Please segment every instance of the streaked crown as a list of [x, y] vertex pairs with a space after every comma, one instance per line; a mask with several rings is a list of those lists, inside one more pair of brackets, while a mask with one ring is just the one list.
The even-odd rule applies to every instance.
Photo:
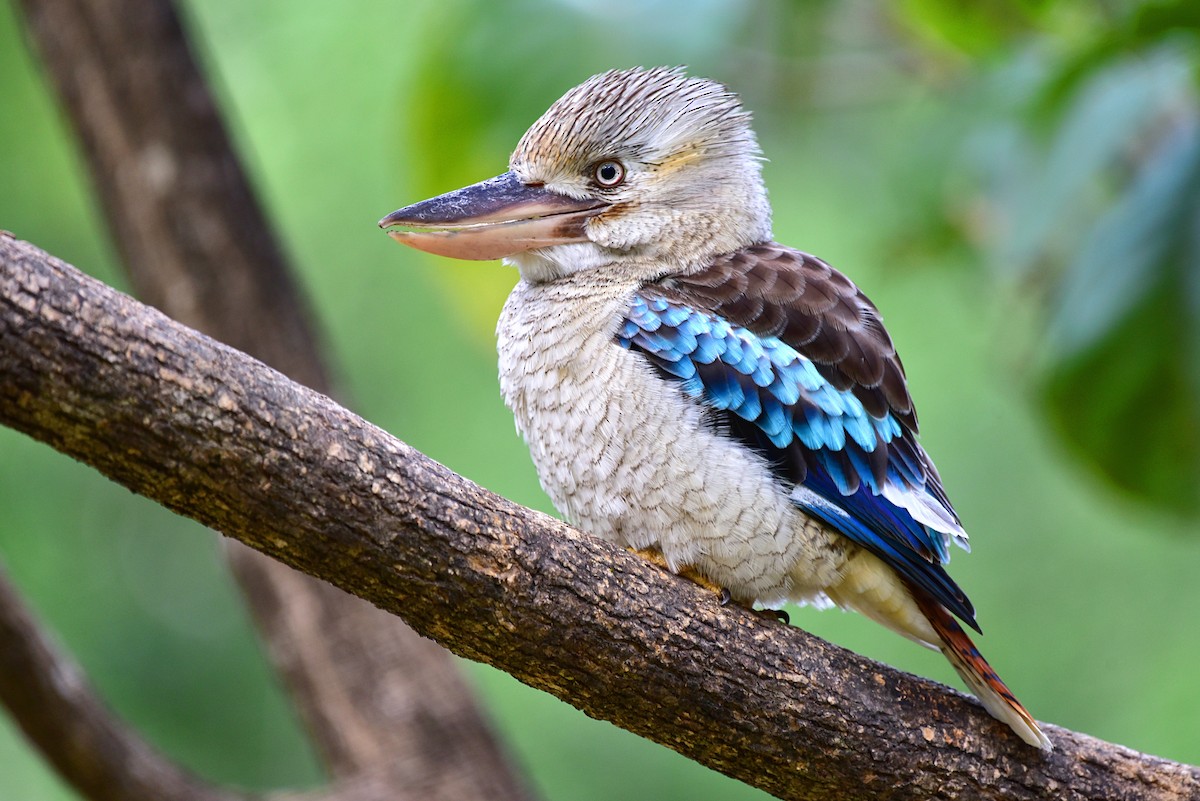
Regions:
[[612, 70], [593, 76], [561, 97], [526, 132], [515, 149], [510, 162], [513, 168], [570, 168], [593, 159], [608, 156], [619, 156], [640, 162], [653, 163], [685, 151], [709, 156], [759, 157], [760, 149], [750, 124], [751, 114], [743, 109], [737, 96], [717, 82], [688, 76], [679, 68], [660, 68]]

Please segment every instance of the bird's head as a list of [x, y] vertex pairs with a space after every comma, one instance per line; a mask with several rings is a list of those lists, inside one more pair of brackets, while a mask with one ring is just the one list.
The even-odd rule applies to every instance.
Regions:
[[561, 97], [522, 137], [510, 159], [510, 170], [500, 176], [393, 212], [379, 222], [397, 241], [428, 252], [463, 259], [505, 259], [517, 265], [527, 280], [547, 281], [587, 269], [618, 266], [645, 272], [645, 277], [701, 266], [710, 257], [770, 238], [770, 211], [760, 174], [760, 151], [748, 117], [735, 95], [716, 82], [689, 77], [677, 68], [613, 70], [593, 77]]

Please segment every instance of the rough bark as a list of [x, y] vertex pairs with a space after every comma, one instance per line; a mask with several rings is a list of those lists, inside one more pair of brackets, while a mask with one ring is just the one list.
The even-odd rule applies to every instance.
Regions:
[[1191, 799], [1200, 795], [1200, 770], [1142, 754], [1053, 726], [1046, 726], [1057, 747], [1049, 756], [1027, 746], [962, 694], [876, 663], [744, 610], [723, 608], [706, 592], [612, 546], [490, 494], [314, 392], [102, 285], [25, 243], [0, 238], [0, 420], [85, 462], [129, 488], [401, 616], [416, 630], [464, 656], [491, 664], [578, 707], [785, 799]]
[[[173, 5], [165, 0], [22, 0], [29, 28], [80, 142], [114, 240], [139, 296], [177, 319], [252, 354], [300, 382], [327, 393], [331, 390], [303, 298], [291, 277], [283, 253], [237, 159], [211, 93], [198, 68]], [[312, 580], [233, 542], [229, 558], [277, 667], [281, 672], [325, 762], [335, 778], [355, 775], [365, 769], [381, 769], [393, 778], [389, 797], [525, 799], [528, 795], [496, 743], [456, 666], [440, 647], [415, 635], [401, 622], [328, 585]]]

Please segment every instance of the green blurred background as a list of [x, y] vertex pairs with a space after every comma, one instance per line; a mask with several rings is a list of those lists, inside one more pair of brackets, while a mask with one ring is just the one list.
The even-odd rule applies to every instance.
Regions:
[[[394, 246], [374, 222], [393, 208], [500, 172], [520, 133], [557, 96], [592, 73], [615, 66], [679, 64], [732, 85], [756, 114], [779, 240], [820, 255], [853, 277], [879, 305], [905, 360], [929, 449], [972, 538], [974, 554], [956, 553], [952, 572], [973, 597], [986, 633], [980, 645], [1036, 717], [1173, 759], [1200, 764], [1200, 257], [1200, 138], [1196, 135], [1197, 4], [1160, 3], [909, 0], [901, 3], [576, 0], [353, 2], [205, 0], [186, 4], [189, 26], [265, 204], [311, 295], [355, 410], [462, 474], [514, 500], [550, 511], [496, 388], [492, 329], [515, 272], [496, 263], [451, 263]], [[219, 539], [14, 432], [0, 428], [0, 559], [17, 584], [117, 712], [177, 760], [215, 781], [253, 788], [316, 787], [322, 777], [223, 569]], [[0, 4], [0, 225], [116, 286], [125, 287], [76, 151], [23, 36], [15, 9]], [[546, 799], [737, 799], [763, 796], [481, 666], [466, 666], [511, 750]], [[849, 614], [795, 610], [792, 622], [877, 659], [942, 681], [955, 682], [944, 660]], [[0, 715], [0, 799], [74, 799]]]

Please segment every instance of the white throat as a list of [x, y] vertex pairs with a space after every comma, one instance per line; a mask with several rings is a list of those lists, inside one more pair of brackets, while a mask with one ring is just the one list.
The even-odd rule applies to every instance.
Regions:
[[559, 245], [518, 253], [504, 259], [505, 263], [516, 267], [524, 280], [534, 284], [546, 283], [582, 271], [605, 267], [618, 259], [620, 254], [590, 242]]

